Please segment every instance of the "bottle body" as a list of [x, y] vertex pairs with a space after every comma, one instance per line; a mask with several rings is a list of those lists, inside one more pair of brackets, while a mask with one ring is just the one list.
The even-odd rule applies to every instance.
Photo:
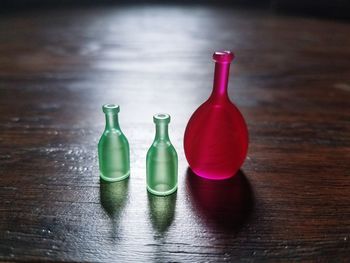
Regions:
[[171, 143], [168, 136], [167, 129], [168, 124], [167, 119], [157, 120], [157, 116], [166, 116], [170, 121], [170, 116], [165, 114], [158, 114], [154, 116], [156, 127], [156, 136], [152, 144], [147, 153], [146, 162], [146, 176], [147, 188], [150, 193], [157, 195], [168, 195], [176, 191], [177, 187], [178, 175], [178, 157], [175, 149]]
[[196, 110], [190, 119], [185, 130], [184, 143], [185, 156], [191, 168], [195, 174], [208, 179], [219, 180], [225, 179], [234, 176], [241, 166], [246, 158], [248, 146], [248, 133], [246, 124], [243, 117], [235, 105], [229, 99], [227, 92], [227, 87], [229, 68], [229, 64], [233, 58], [233, 54], [221, 52], [216, 65], [213, 91], [209, 99]]
[[[106, 116], [106, 127], [99, 141], [98, 146], [99, 167], [100, 171], [100, 177], [104, 180], [109, 182], [113, 182], [122, 180], [128, 177], [130, 173], [130, 169], [129, 144], [127, 139], [120, 129], [118, 119], [119, 105], [118, 110], [104, 109]], [[111, 109], [112, 104], [108, 104]]]
[[190, 125], [187, 126], [185, 133], [184, 142], [185, 154], [190, 166], [194, 173], [204, 178], [218, 180], [225, 179], [234, 176], [243, 163], [247, 154], [248, 140], [247, 128], [244, 119], [236, 107], [228, 101], [226, 105], [215, 105], [212, 101], [208, 100], [197, 109], [190, 119]]

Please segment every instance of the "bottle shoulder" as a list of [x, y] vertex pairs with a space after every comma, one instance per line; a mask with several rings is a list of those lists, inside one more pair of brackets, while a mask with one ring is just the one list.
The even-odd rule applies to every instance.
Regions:
[[174, 148], [174, 147], [171, 142], [170, 140], [155, 140], [154, 142], [153, 140], [152, 146], [159, 148]]
[[109, 137], [125, 137], [125, 136], [121, 130], [119, 129], [107, 129], [103, 131], [102, 136]]
[[109, 130], [104, 130], [104, 131], [101, 136], [99, 142], [100, 144], [103, 141], [115, 140], [120, 141], [126, 143], [128, 143], [128, 141], [126, 137], [121, 130], [115, 129], [107, 129]]
[[242, 117], [241, 113], [237, 107], [231, 100], [227, 100], [219, 102], [220, 101], [213, 100], [209, 98], [209, 99], [199, 106], [196, 110], [192, 115], [191, 118], [197, 117], [199, 115], [206, 119], [213, 114], [217, 114], [237, 117], [238, 114], [238, 118]]
[[171, 143], [170, 141], [154, 141], [148, 151], [147, 155], [151, 155], [156, 154], [156, 155], [161, 154], [175, 156], [177, 157], [177, 153], [174, 147]]

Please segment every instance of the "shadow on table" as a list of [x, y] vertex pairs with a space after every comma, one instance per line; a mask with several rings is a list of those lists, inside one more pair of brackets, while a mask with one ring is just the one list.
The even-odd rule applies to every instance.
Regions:
[[103, 208], [111, 219], [113, 227], [113, 236], [115, 239], [118, 235], [118, 227], [120, 219], [128, 197], [129, 178], [118, 182], [112, 182], [114, 183], [106, 182], [100, 179], [100, 201]]
[[189, 167], [186, 173], [186, 187], [189, 198], [195, 211], [206, 225], [215, 229], [221, 229], [228, 232], [235, 232], [239, 231], [248, 219], [254, 207], [254, 200], [253, 193], [249, 181], [241, 170], [232, 178], [225, 180], [215, 181], [202, 178], [194, 174], [194, 173]]
[[167, 196], [156, 196], [151, 194], [147, 191], [148, 197], [148, 201], [150, 212], [150, 218], [153, 228], [161, 235], [165, 234], [167, 230], [173, 222], [175, 211], [177, 195], [177, 192]]

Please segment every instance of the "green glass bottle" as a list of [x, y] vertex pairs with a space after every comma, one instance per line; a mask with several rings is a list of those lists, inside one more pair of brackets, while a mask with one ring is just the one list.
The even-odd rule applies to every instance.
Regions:
[[129, 145], [128, 140], [122, 132], [119, 126], [118, 118], [118, 114], [120, 109], [118, 105], [112, 104], [107, 104], [102, 107], [104, 114], [105, 112], [106, 124], [105, 129], [102, 135], [98, 144], [99, 167], [100, 171], [100, 177], [104, 180], [109, 182], [113, 182], [122, 180], [128, 177], [130, 173]]
[[170, 121], [170, 116], [167, 114], [155, 114], [153, 118], [156, 128], [156, 133], [154, 141], [148, 151], [146, 160], [147, 188], [150, 193], [157, 195], [168, 195], [176, 191], [177, 187], [178, 167], [178, 159], [176, 151], [170, 141], [168, 133], [168, 125]]

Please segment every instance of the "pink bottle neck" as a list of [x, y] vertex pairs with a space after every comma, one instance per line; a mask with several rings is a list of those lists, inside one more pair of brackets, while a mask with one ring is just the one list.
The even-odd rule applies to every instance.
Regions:
[[212, 93], [210, 99], [211, 100], [217, 102], [217, 103], [228, 102], [230, 101], [227, 92], [229, 75], [230, 65], [234, 57], [233, 53], [229, 51], [218, 51], [213, 54], [213, 58], [215, 62], [214, 84]]
[[229, 100], [228, 94], [227, 92], [229, 75], [230, 63], [224, 62], [216, 62], [215, 65], [214, 81], [213, 90], [211, 95], [211, 99], [216, 101]]

